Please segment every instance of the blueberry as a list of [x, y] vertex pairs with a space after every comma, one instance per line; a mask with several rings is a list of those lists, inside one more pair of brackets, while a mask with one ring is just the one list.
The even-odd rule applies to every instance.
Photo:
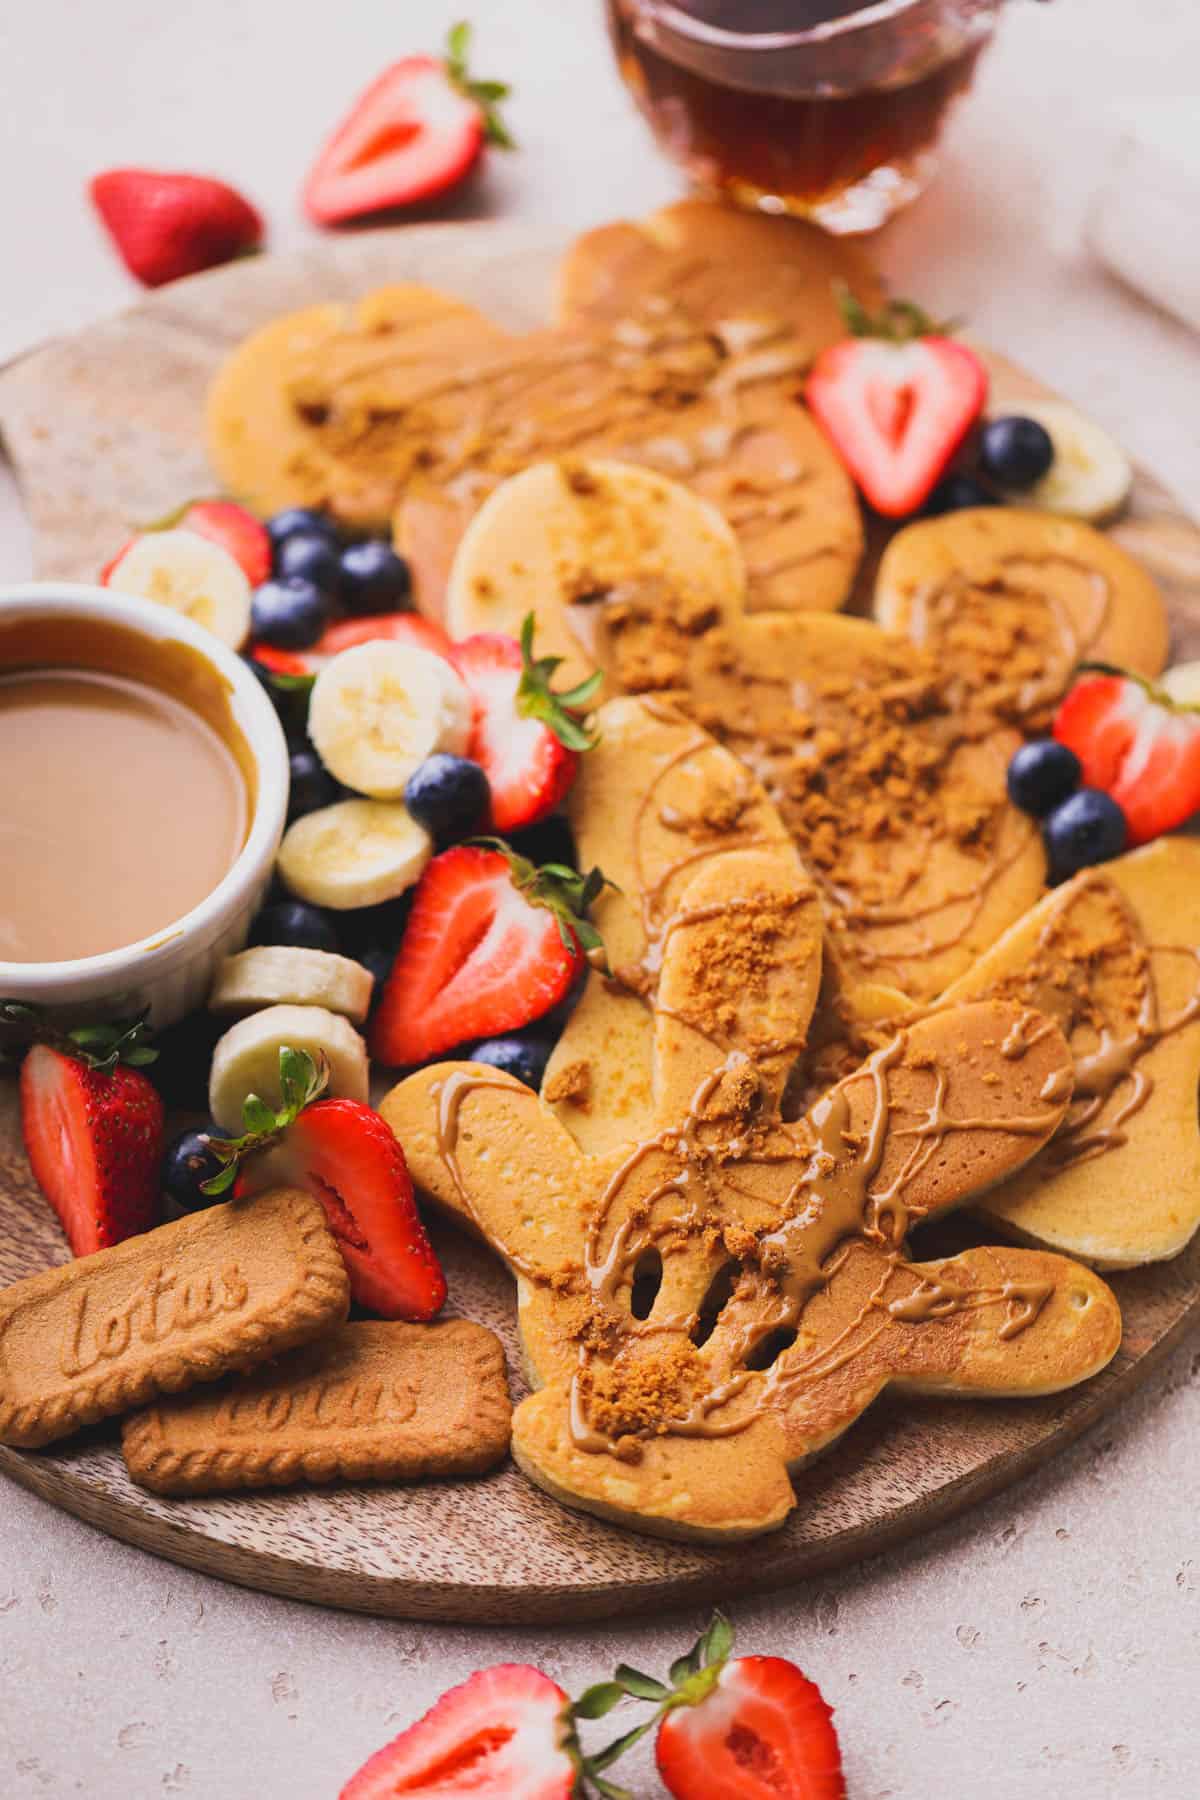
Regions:
[[336, 528], [326, 515], [315, 509], [295, 507], [286, 509], [275, 514], [266, 521], [266, 529], [276, 551], [289, 538], [295, 534], [322, 535], [330, 545], [336, 547], [338, 539]]
[[336, 548], [325, 535], [307, 531], [292, 534], [278, 546], [275, 557], [275, 575], [281, 578], [301, 578], [310, 582], [332, 599], [339, 593], [341, 578], [339, 557]]
[[1019, 416], [1005, 416], [988, 421], [981, 434], [979, 457], [981, 467], [986, 474], [1006, 487], [1022, 490], [1031, 487], [1047, 473], [1054, 459], [1054, 445], [1049, 433], [1037, 420]]
[[194, 1112], [205, 1107], [213, 1049], [229, 1023], [213, 1014], [196, 1011], [158, 1033], [155, 1040], [158, 1058], [147, 1072], [168, 1108]]
[[378, 978], [385, 965], [390, 968], [404, 934], [412, 902], [412, 889], [397, 898], [369, 907], [340, 912], [338, 920], [340, 941], [343, 954], [360, 962]]
[[1128, 823], [1120, 806], [1102, 790], [1085, 787], [1079, 789], [1048, 815], [1042, 826], [1052, 882], [1064, 880], [1082, 869], [1112, 859], [1125, 849]]
[[277, 648], [301, 650], [310, 647], [322, 634], [329, 619], [330, 603], [328, 596], [311, 580], [296, 576], [282, 579], [272, 579], [260, 585], [253, 593], [251, 622], [253, 637]]
[[327, 913], [309, 903], [293, 900], [284, 900], [266, 907], [257, 916], [251, 928], [250, 940], [253, 944], [295, 946], [337, 953], [339, 947], [338, 934]]
[[1081, 764], [1074, 751], [1052, 738], [1044, 738], [1024, 744], [1014, 754], [1008, 766], [1007, 783], [1009, 797], [1018, 808], [1036, 817], [1042, 817], [1059, 805], [1078, 787], [1082, 776]]
[[302, 745], [292, 750], [289, 758], [290, 780], [288, 822], [338, 801], [342, 791], [339, 784], [328, 772], [312, 746]]
[[380, 995], [390, 973], [396, 956], [396, 946], [388, 947], [382, 944], [373, 944], [365, 947], [356, 959], [365, 967], [372, 976], [374, 984], [371, 1003], [372, 1007]]
[[486, 774], [479, 764], [466, 758], [438, 751], [426, 758], [410, 776], [404, 791], [405, 804], [412, 817], [429, 832], [439, 846], [447, 845], [470, 833], [479, 826], [489, 806], [490, 788]]
[[933, 489], [922, 510], [926, 516], [937, 516], [966, 508], [993, 506], [1000, 503], [993, 494], [968, 475], [955, 473], [947, 476]]
[[411, 579], [408, 564], [387, 544], [379, 540], [368, 540], [350, 546], [342, 552], [340, 560], [341, 591], [347, 607], [355, 613], [373, 613], [397, 610], [407, 604], [411, 590]]
[[537, 1033], [509, 1035], [486, 1040], [476, 1045], [470, 1053], [470, 1060], [486, 1064], [512, 1075], [535, 1090], [539, 1089], [553, 1045], [549, 1038]]
[[573, 868], [578, 868], [577, 851], [567, 819], [563, 813], [553, 813], [523, 830], [507, 834], [512, 848], [518, 853], [538, 865], [554, 862]]
[[194, 1212], [219, 1203], [228, 1198], [228, 1194], [209, 1195], [201, 1191], [201, 1184], [220, 1173], [222, 1164], [209, 1145], [208, 1134], [222, 1136], [217, 1127], [213, 1126], [206, 1130], [188, 1129], [179, 1134], [167, 1147], [161, 1167], [160, 1184], [164, 1193], [184, 1212]]

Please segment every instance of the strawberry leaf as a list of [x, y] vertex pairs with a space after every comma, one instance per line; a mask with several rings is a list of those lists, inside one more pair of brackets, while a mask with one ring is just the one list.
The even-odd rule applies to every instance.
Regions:
[[719, 1610], [715, 1610], [710, 1624], [701, 1641], [700, 1648], [702, 1666], [710, 1666], [715, 1663], [725, 1663], [734, 1643], [734, 1630], [729, 1620]]
[[526, 615], [521, 627], [520, 640], [523, 667], [516, 698], [517, 714], [543, 722], [567, 749], [579, 752], [594, 748], [598, 737], [577, 714], [585, 710], [598, 693], [604, 675], [598, 670], [570, 689], [556, 693], [551, 686], [552, 678], [564, 659], [556, 656], [535, 658], [533, 654], [534, 616], [532, 612]]
[[83, 1063], [95, 1072], [110, 1074], [122, 1063], [133, 1068], [147, 1067], [158, 1059], [158, 1052], [148, 1040], [150, 1033], [146, 1013], [110, 1022], [91, 1023], [66, 1030], [44, 1017], [38, 1007], [21, 1001], [0, 1000], [0, 1059], [21, 1057], [34, 1043], [44, 1044]]
[[604, 1716], [625, 1697], [625, 1690], [618, 1680], [598, 1682], [585, 1690], [573, 1704], [572, 1713], [575, 1718], [594, 1720]]
[[660, 1701], [669, 1697], [670, 1690], [664, 1683], [637, 1670], [628, 1665], [620, 1664], [615, 1671], [614, 1680], [624, 1693], [634, 1697], [652, 1701]]
[[902, 298], [888, 299], [878, 314], [871, 314], [856, 297], [845, 282], [839, 281], [832, 284], [843, 320], [851, 336], [859, 338], [878, 338], [899, 345], [927, 336], [947, 336], [952, 334], [961, 322], [956, 320], [937, 321], [914, 302]]
[[547, 909], [554, 915], [564, 948], [573, 954], [578, 947], [594, 964], [607, 972], [608, 966], [602, 935], [587, 916], [588, 910], [606, 887], [619, 891], [597, 866], [584, 875], [564, 864], [552, 863], [539, 866], [515, 852], [507, 842], [495, 837], [486, 836], [467, 840], [470, 844], [498, 852], [508, 861], [512, 883], [529, 903]]
[[282, 1045], [279, 1054], [279, 1069], [282, 1103], [277, 1111], [255, 1094], [248, 1095], [243, 1102], [243, 1134], [235, 1138], [208, 1137], [209, 1146], [223, 1166], [217, 1174], [201, 1184], [201, 1191], [210, 1196], [226, 1192], [233, 1184], [239, 1169], [248, 1157], [275, 1144], [305, 1108], [318, 1098], [327, 1086], [330, 1076], [329, 1063], [323, 1055], [315, 1059], [306, 1052]]
[[461, 93], [476, 104], [482, 115], [486, 141], [498, 147], [512, 150], [516, 145], [499, 112], [499, 104], [509, 97], [512, 88], [506, 83], [476, 80], [470, 74], [468, 62], [472, 29], [468, 21], [458, 21], [447, 32], [444, 66], [449, 81]]

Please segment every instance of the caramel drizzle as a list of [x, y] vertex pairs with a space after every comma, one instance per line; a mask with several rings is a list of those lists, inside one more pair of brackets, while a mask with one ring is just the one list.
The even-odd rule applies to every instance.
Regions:
[[[688, 1412], [659, 1421], [661, 1433], [680, 1436], [731, 1436], [750, 1425], [755, 1408], [718, 1420], [711, 1418], [756, 1380], [766, 1406], [784, 1407], [799, 1387], [814, 1383], [857, 1356], [895, 1319], [937, 1318], [1001, 1303], [1009, 1309], [999, 1334], [1008, 1341], [1035, 1321], [1054, 1284], [1005, 1282], [952, 1297], [943, 1282], [937, 1305], [908, 1314], [893, 1310], [859, 1342], [857, 1334], [899, 1268], [904, 1235], [922, 1215], [907, 1208], [901, 1195], [951, 1131], [984, 1130], [1044, 1136], [1048, 1117], [959, 1118], [945, 1110], [947, 1079], [938, 1069], [934, 1100], [916, 1124], [895, 1131], [915, 1141], [899, 1173], [880, 1196], [869, 1193], [882, 1161], [891, 1118], [886, 1075], [905, 1055], [904, 1033], [870, 1057], [860, 1070], [818, 1101], [808, 1117], [814, 1140], [781, 1209], [792, 1216], [757, 1240], [756, 1257], [771, 1278], [772, 1290], [734, 1296], [722, 1312], [707, 1348], [710, 1367], [715, 1357], [731, 1374], [695, 1398]], [[697, 1198], [718, 1205], [728, 1176], [712, 1177], [714, 1147], [700, 1135], [707, 1105], [730, 1070], [782, 1053], [783, 1046], [771, 1045], [753, 1056], [734, 1050], [699, 1085], [682, 1124], [637, 1144], [609, 1179], [589, 1226], [584, 1271], [596, 1303], [609, 1306], [631, 1278], [644, 1250], [677, 1232], [685, 1238], [701, 1223]], [[807, 1357], [783, 1354], [764, 1376], [746, 1365], [759, 1344], [778, 1330], [796, 1329], [810, 1300], [828, 1285], [845, 1260], [838, 1249], [855, 1240], [886, 1245], [886, 1270], [874, 1294], [833, 1341]], [[648, 1191], [619, 1223], [603, 1251], [604, 1230], [627, 1183], [649, 1155], [673, 1155], [676, 1169]], [[582, 1343], [570, 1395], [571, 1435], [578, 1449], [600, 1453], [616, 1447], [588, 1421], [583, 1385], [591, 1354]], [[862, 1147], [845, 1161], [851, 1115], [848, 1089], [855, 1079], [872, 1082], [872, 1114]], [[799, 1141], [776, 1120], [790, 1147], [782, 1153], [738, 1147], [742, 1164], [762, 1166], [796, 1160]], [[623, 1330], [633, 1338], [694, 1327], [698, 1314], [687, 1318], [630, 1320]], [[661, 1200], [677, 1197], [683, 1205], [663, 1224], [645, 1223]], [[731, 1145], [716, 1147], [718, 1159], [730, 1153]], [[1030, 1031], [1025, 1048], [1044, 1034]]]

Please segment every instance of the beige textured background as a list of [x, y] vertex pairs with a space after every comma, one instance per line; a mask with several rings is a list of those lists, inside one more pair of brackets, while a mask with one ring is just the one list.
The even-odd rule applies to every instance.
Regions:
[[[1200, 1789], [1200, 1463], [1200, 1343], [1182, 1349], [1145, 1396], [1042, 1476], [916, 1546], [803, 1590], [733, 1608], [744, 1649], [790, 1653], [818, 1680], [838, 1713], [852, 1800], [905, 1800], [927, 1793], [1068, 1800], [1190, 1800]], [[481, 1662], [530, 1658], [575, 1692], [621, 1657], [658, 1671], [700, 1626], [696, 1615], [635, 1628], [503, 1633], [392, 1624], [305, 1608], [226, 1587], [122, 1547], [0, 1483], [0, 1787], [9, 1794], [326, 1800], [371, 1751]], [[30, 0], [1, 7], [0, 358], [129, 301], [133, 292], [81, 200], [87, 175], [122, 160], [215, 171], [240, 182], [267, 212], [276, 246], [304, 241], [294, 193], [315, 141], [352, 93], [393, 56], [434, 43], [459, 8], [436, 0], [350, 0], [328, 11], [281, 1]], [[1108, 151], [1107, 102], [1200, 95], [1200, 48], [1192, 0], [1059, 0], [1040, 8], [1017, 1], [956, 129], [941, 185], [879, 244], [897, 287], [954, 314], [1089, 407], [1200, 511], [1200, 342], [1090, 264], [1079, 239], [1084, 204]], [[480, 71], [519, 83], [511, 119], [523, 148], [452, 205], [455, 217], [500, 212], [570, 229], [672, 197], [677, 179], [653, 154], [611, 71], [596, 0], [476, 0]], [[0, 568], [7, 581], [27, 574], [28, 551], [17, 499], [0, 469]], [[648, 1759], [628, 1770], [638, 1796], [656, 1792]]]

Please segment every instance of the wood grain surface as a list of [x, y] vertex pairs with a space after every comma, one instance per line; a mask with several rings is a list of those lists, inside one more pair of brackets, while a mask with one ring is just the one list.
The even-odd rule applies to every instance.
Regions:
[[[171, 1501], [144, 1494], [126, 1476], [114, 1429], [104, 1427], [40, 1454], [0, 1450], [0, 1467], [24, 1485], [113, 1535], [205, 1572], [292, 1597], [398, 1617], [504, 1623], [582, 1620], [777, 1587], [878, 1551], [951, 1516], [1041, 1464], [1129, 1394], [1200, 1317], [1200, 1238], [1175, 1263], [1113, 1277], [1126, 1328], [1115, 1362], [1091, 1384], [1036, 1402], [881, 1401], [831, 1454], [796, 1479], [798, 1506], [782, 1532], [728, 1549], [661, 1543], [565, 1510], [508, 1467], [482, 1480]], [[284, 309], [358, 294], [385, 281], [419, 280], [457, 292], [514, 330], [544, 321], [559, 246], [518, 225], [429, 226], [362, 234], [292, 258], [246, 262], [174, 285], [125, 313], [27, 357], [0, 375], [0, 425], [31, 515], [37, 575], [90, 581], [132, 528], [213, 487], [199, 432], [205, 388], [223, 355], [248, 331]], [[1131, 509], [1112, 534], [1146, 562], [1168, 593], [1176, 658], [1200, 656], [1200, 533], [1150, 474], [1140, 471]], [[20, 1140], [14, 1089], [0, 1088], [0, 1284], [67, 1259], [67, 1246], [31, 1179]], [[490, 1324], [505, 1341], [518, 1384], [511, 1281], [486, 1252], [447, 1227], [434, 1229], [453, 1295], [450, 1311]], [[1004, 405], [1047, 390], [991, 355], [994, 401]], [[947, 1253], [980, 1237], [969, 1223], [954, 1221], [916, 1238], [921, 1255]]]

